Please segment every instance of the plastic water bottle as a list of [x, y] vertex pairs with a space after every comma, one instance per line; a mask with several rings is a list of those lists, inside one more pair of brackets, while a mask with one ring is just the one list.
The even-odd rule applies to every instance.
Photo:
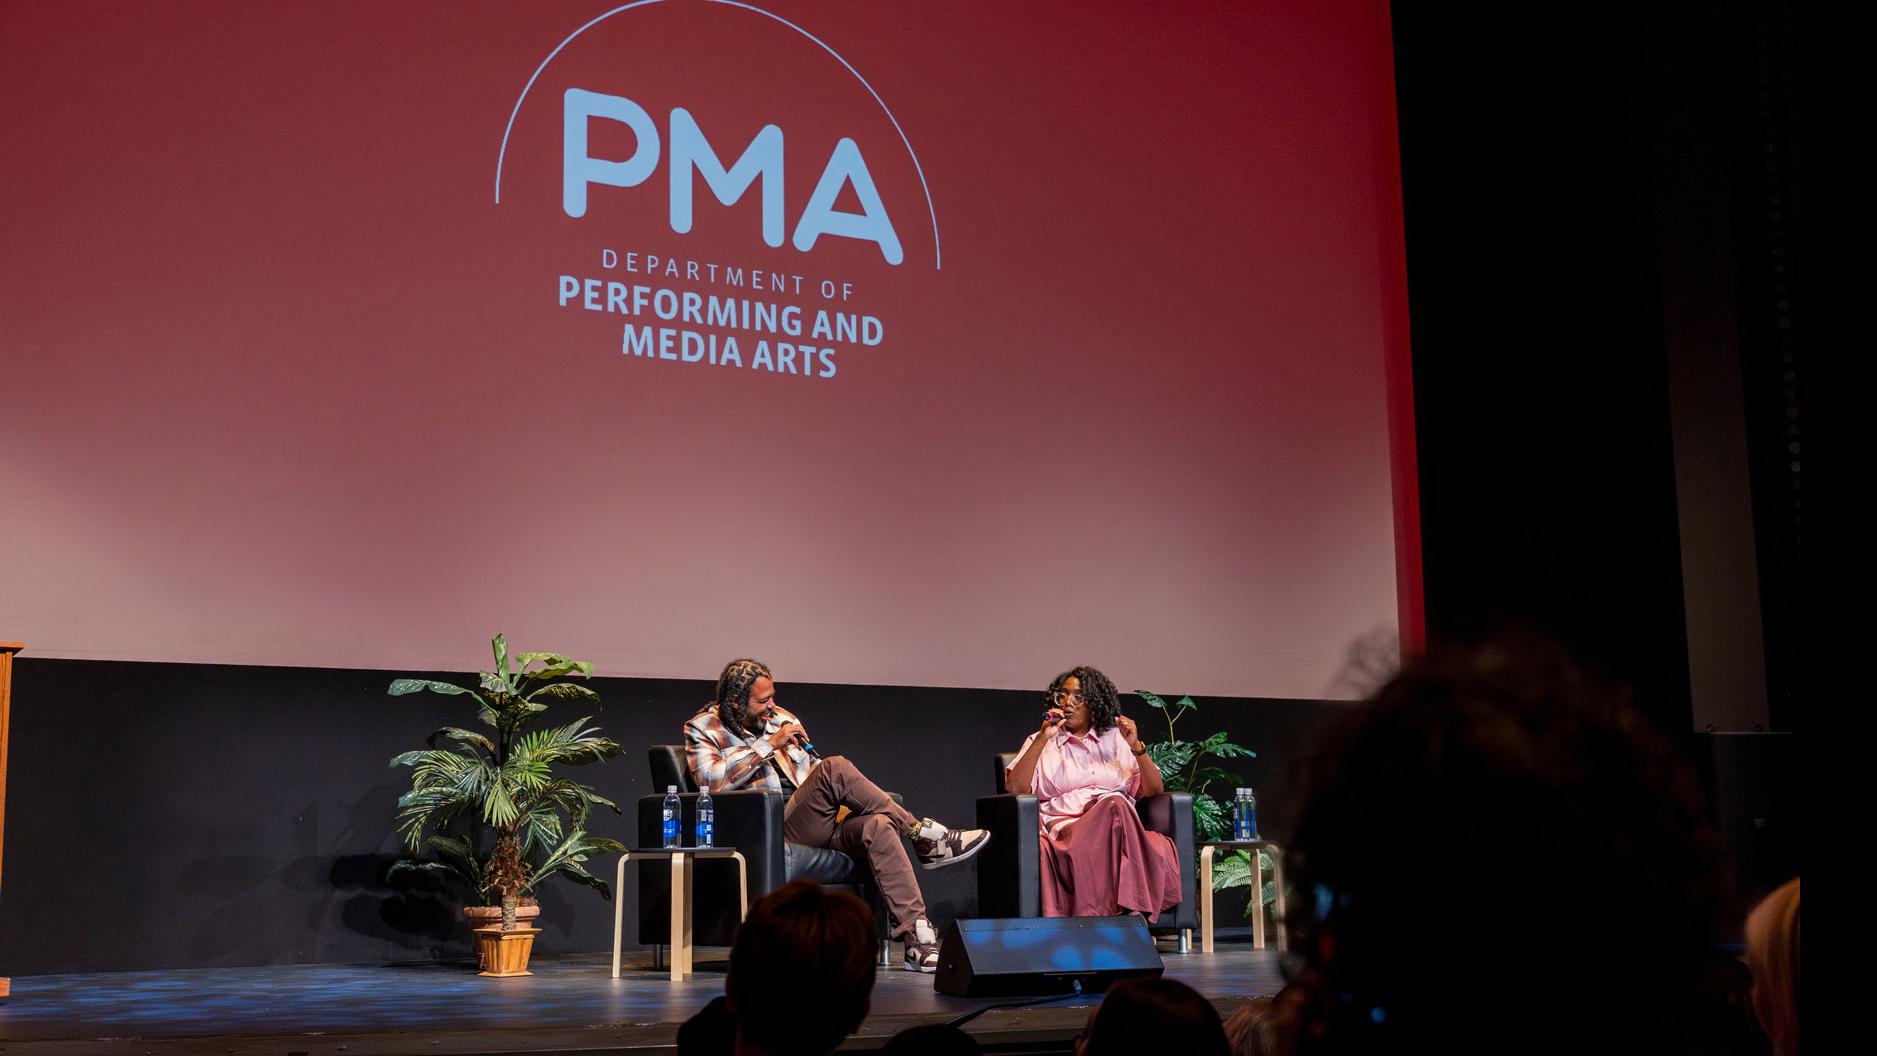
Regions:
[[676, 847], [680, 845], [681, 823], [680, 825], [681, 807], [677, 785], [670, 785], [663, 803], [662, 814], [662, 833], [664, 847]]
[[1244, 835], [1239, 838], [1249, 840], [1256, 840], [1260, 839], [1257, 819], [1255, 789], [1247, 788], [1243, 790], [1244, 800]]
[[705, 790], [700, 793], [696, 803], [695, 830], [695, 845], [699, 847], [713, 847], [714, 831], [714, 808], [710, 794]]

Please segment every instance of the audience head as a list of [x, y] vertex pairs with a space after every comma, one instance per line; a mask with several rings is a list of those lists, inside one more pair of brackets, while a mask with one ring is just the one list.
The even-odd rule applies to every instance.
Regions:
[[1321, 744], [1290, 845], [1302, 964], [1281, 1004], [1299, 1052], [1444, 1051], [1672, 1051], [1688, 1045], [1711, 971], [1720, 891], [1704, 804], [1690, 767], [1617, 689], [1590, 680], [1547, 644], [1503, 642], [1413, 663], [1341, 722]]
[[676, 1037], [677, 1056], [734, 1056], [737, 1027], [734, 1016], [728, 1011], [726, 998], [719, 995], [679, 1027]]
[[1276, 1019], [1274, 1013], [1274, 1000], [1270, 997], [1258, 997], [1250, 1000], [1224, 1022], [1224, 1029], [1227, 1042], [1233, 1056], [1278, 1056], [1281, 1050], [1278, 1044]]
[[881, 1050], [881, 1056], [981, 1056], [983, 1049], [973, 1037], [958, 1027], [947, 1024], [930, 1024], [906, 1029], [895, 1035]]
[[1186, 984], [1167, 978], [1135, 978], [1118, 981], [1108, 989], [1103, 1001], [1092, 1015], [1084, 1035], [1077, 1045], [1077, 1056], [1137, 1056], [1158, 1051], [1189, 1056], [1226, 1056], [1229, 1052], [1221, 1019], [1213, 1005]]
[[755, 901], [736, 933], [725, 991], [738, 1025], [738, 1048], [782, 1056], [817, 1056], [835, 1049], [865, 1019], [874, 982], [875, 925], [872, 910], [852, 894], [827, 890], [810, 880], [787, 883]]
[[1752, 910], [1746, 923], [1747, 963], [1752, 975], [1752, 1007], [1770, 1043], [1773, 1056], [1798, 1056], [1800, 1044], [1800, 879], [1795, 878], [1774, 891]]
[[1057, 707], [1056, 697], [1074, 679], [1075, 688], [1087, 710], [1090, 730], [1098, 734], [1114, 727], [1120, 712], [1119, 695], [1112, 681], [1099, 670], [1088, 666], [1078, 666], [1057, 676], [1051, 683], [1046, 693], [1047, 706]]
[[731, 732], [740, 736], [747, 736], [753, 731], [749, 722], [752, 691], [759, 680], [774, 681], [770, 669], [763, 663], [753, 659], [743, 658], [731, 661], [722, 671], [716, 685], [714, 701], [719, 710], [719, 717]]

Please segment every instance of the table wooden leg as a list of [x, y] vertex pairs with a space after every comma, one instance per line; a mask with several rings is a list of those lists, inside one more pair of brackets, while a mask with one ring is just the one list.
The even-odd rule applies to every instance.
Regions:
[[683, 968], [686, 977], [695, 974], [694, 959], [694, 880], [699, 860], [685, 855], [684, 878], [684, 909], [683, 932], [684, 937]]
[[1201, 952], [1208, 954], [1214, 952], [1213, 887], [1213, 859], [1215, 848], [1207, 846], [1200, 851], [1200, 869], [1199, 873], [1197, 911], [1200, 920], [1201, 942]]
[[685, 952], [689, 939], [686, 927], [688, 920], [685, 885], [685, 863], [683, 854], [675, 853], [671, 855], [669, 936], [670, 942], [670, 979], [674, 982], [682, 981], [685, 976]]
[[[1273, 906], [1274, 925], [1277, 935], [1277, 947], [1280, 952], [1287, 952], [1287, 929], [1285, 919], [1285, 884], [1282, 861], [1282, 854], [1280, 850], [1272, 854], [1273, 868], [1273, 883], [1275, 896]], [[1260, 883], [1258, 894], [1262, 911], [1262, 892]]]
[[1259, 849], [1253, 849], [1250, 855], [1251, 875], [1251, 916], [1253, 927], [1253, 941], [1254, 949], [1264, 949], [1266, 945], [1265, 928], [1265, 917], [1262, 899], [1262, 873], [1263, 851]]
[[733, 851], [731, 856], [737, 862], [739, 885], [739, 923], [747, 916], [748, 905], [747, 876], [747, 861], [741, 853]]
[[630, 854], [622, 854], [618, 863], [613, 891], [615, 907], [615, 914], [611, 974], [613, 978], [619, 978], [621, 974], [622, 958], [623, 918], [624, 914], [623, 897], [623, 889], [627, 862]]

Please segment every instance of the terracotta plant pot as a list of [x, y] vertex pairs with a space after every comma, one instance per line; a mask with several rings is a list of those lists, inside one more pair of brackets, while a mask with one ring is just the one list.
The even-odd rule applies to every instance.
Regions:
[[480, 975], [490, 977], [528, 976], [532, 974], [528, 969], [533, 942], [540, 929], [523, 926], [506, 932], [498, 925], [474, 929], [477, 942], [479, 963], [482, 969]]
[[[463, 906], [463, 913], [476, 935], [479, 972], [486, 975], [492, 974], [488, 954], [493, 947], [492, 943], [485, 941], [482, 932], [488, 929], [501, 930], [501, 906]], [[520, 905], [516, 914], [518, 929], [529, 929], [529, 949], [531, 949], [532, 937], [539, 929], [532, 928], [532, 923], [540, 914], [540, 907], [530, 900]], [[521, 954], [521, 965], [524, 971], [505, 974], [528, 974], [525, 969], [529, 953], [525, 948]]]
[[[491, 926], [499, 927], [501, 923], [501, 906], [463, 906], [463, 914], [473, 930]], [[525, 902], [517, 908], [517, 925], [523, 927], [532, 926], [531, 922], [539, 916], [540, 906], [532, 902]]]

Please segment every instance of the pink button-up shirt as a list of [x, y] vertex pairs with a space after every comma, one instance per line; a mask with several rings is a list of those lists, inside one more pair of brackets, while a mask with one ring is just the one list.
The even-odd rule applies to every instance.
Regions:
[[[1050, 837], [1057, 835], [1063, 827], [1083, 816], [1094, 802], [1106, 796], [1123, 795], [1132, 803], [1138, 800], [1140, 788], [1139, 765], [1117, 725], [1100, 734], [1072, 735], [1061, 729], [1052, 734], [1039, 755], [1033, 778], [1034, 793], [1039, 799], [1040, 820]], [[1027, 751], [1038, 734], [1032, 733], [1018, 754]]]

